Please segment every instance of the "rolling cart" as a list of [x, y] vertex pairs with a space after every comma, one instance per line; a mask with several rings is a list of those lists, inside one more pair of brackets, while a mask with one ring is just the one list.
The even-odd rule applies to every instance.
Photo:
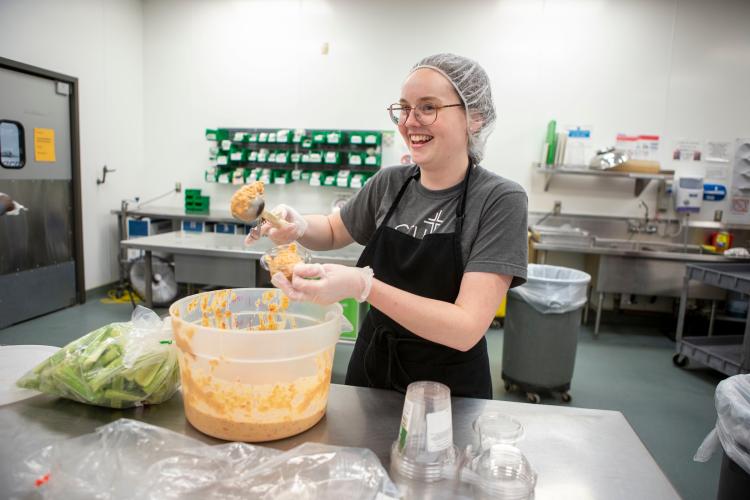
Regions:
[[750, 322], [745, 319], [744, 335], [713, 336], [712, 333], [715, 316], [715, 304], [711, 310], [711, 316], [709, 324], [709, 335], [705, 337], [683, 337], [690, 281], [695, 280], [724, 289], [750, 295], [750, 262], [741, 263], [687, 264], [681, 297], [676, 335], [676, 351], [673, 357], [673, 362], [676, 366], [684, 367], [690, 358], [729, 376], [750, 372]]

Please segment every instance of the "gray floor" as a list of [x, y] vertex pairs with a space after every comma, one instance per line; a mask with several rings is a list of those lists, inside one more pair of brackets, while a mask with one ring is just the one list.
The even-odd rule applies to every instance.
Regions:
[[[704, 500], [716, 497], [720, 463], [717, 456], [704, 465], [691, 460], [702, 440], [714, 424], [716, 414], [713, 401], [715, 386], [723, 377], [715, 371], [694, 367], [680, 369], [673, 366], [671, 360], [674, 344], [651, 326], [624, 326], [621, 322], [603, 323], [599, 339], [594, 339], [590, 328], [585, 327], [580, 334], [575, 374], [572, 383], [573, 406], [622, 411], [679, 493], [686, 499]], [[101, 304], [104, 293], [90, 293], [87, 303], [0, 330], [0, 344], [44, 344], [61, 346], [106, 323], [128, 320], [132, 309], [129, 304]], [[488, 333], [493, 375], [495, 399], [525, 402], [525, 395], [505, 392], [500, 376], [503, 333], [501, 329], [491, 329]], [[335, 359], [333, 382], [342, 383], [352, 346], [339, 345]], [[567, 404], [551, 398], [545, 398], [543, 404]], [[156, 312], [167, 314], [163, 309]]]

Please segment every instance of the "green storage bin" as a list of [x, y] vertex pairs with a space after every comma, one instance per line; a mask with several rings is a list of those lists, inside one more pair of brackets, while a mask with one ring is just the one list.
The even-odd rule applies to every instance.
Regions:
[[219, 154], [216, 159], [216, 163], [217, 165], [222, 167], [224, 166], [228, 166], [229, 162], [229, 156], [224, 154]]
[[247, 133], [241, 132], [235, 132], [232, 137], [232, 141], [236, 143], [240, 143], [245, 142], [246, 134]]
[[323, 163], [330, 165], [338, 165], [340, 160], [340, 153], [337, 151], [326, 151], [323, 155]]
[[187, 213], [209, 213], [210, 207], [210, 197], [201, 195], [201, 189], [185, 189], [184, 204], [186, 214]]
[[353, 326], [353, 330], [346, 332], [342, 332], [340, 338], [351, 340], [356, 340], [358, 331], [359, 319], [359, 303], [357, 303], [355, 299], [348, 298], [340, 302], [343, 308], [344, 315]]
[[375, 155], [369, 155], [364, 158], [364, 164], [367, 166], [376, 166], [380, 167], [381, 159], [379, 154]]
[[273, 170], [273, 184], [289, 184], [293, 182], [292, 175], [292, 171], [280, 170]]
[[230, 161], [233, 163], [240, 163], [246, 161], [246, 153], [244, 149], [236, 149], [234, 147], [230, 153]]
[[281, 129], [283, 130], [278, 130], [276, 133], [276, 141], [274, 142], [281, 143], [290, 143], [291, 139], [291, 134], [290, 130]]
[[312, 134], [312, 143], [316, 145], [319, 144], [325, 144], [327, 141], [327, 133], [324, 131], [313, 131]]
[[382, 140], [382, 132], [367, 132], [363, 134], [363, 141], [365, 145], [380, 145]]
[[281, 150], [283, 151], [276, 151], [275, 162], [278, 164], [283, 164], [285, 165], [289, 163], [290, 153], [289, 151], [285, 151]]
[[348, 153], [348, 160], [347, 158], [348, 165], [359, 166], [363, 165], [364, 163], [364, 157], [367, 156], [360, 153]]
[[342, 132], [340, 131], [329, 131], [326, 135], [326, 143], [328, 144], [337, 145], [342, 144]]
[[216, 141], [220, 141], [224, 140], [228, 138], [228, 131], [225, 129], [205, 129], [205, 136], [207, 140]]

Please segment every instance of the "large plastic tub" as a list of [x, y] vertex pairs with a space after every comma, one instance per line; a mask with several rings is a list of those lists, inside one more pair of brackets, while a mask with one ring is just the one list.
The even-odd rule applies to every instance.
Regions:
[[335, 346], [340, 333], [340, 320], [337, 305], [321, 306], [309, 303], [289, 302], [277, 289], [236, 289], [207, 292], [187, 297], [173, 304], [170, 309], [175, 340], [178, 348], [185, 412], [189, 423], [206, 434], [231, 441], [261, 442], [292, 436], [309, 429], [321, 419], [326, 410]]

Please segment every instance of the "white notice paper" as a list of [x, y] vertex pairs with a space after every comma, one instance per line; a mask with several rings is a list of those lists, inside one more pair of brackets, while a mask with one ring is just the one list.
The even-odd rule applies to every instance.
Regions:
[[731, 151], [731, 143], [722, 141], [706, 141], [706, 149], [705, 160], [711, 162], [718, 162], [727, 163], [730, 161]]

